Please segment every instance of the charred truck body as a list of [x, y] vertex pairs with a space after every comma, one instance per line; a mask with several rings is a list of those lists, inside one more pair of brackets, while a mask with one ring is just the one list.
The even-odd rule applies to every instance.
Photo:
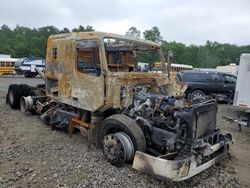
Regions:
[[[217, 103], [212, 100], [197, 102], [193, 104], [187, 103], [182, 96], [181, 89], [171, 77], [166, 74], [164, 57], [158, 43], [151, 42], [113, 34], [97, 32], [85, 32], [54, 35], [49, 37], [47, 47], [45, 78], [45, 86], [32, 87], [25, 85], [10, 85], [6, 100], [12, 108], [20, 108], [24, 112], [29, 111], [35, 114], [39, 114], [42, 120], [53, 127], [68, 130], [70, 135], [75, 128], [87, 133], [89, 143], [94, 143], [102, 147], [105, 158], [114, 165], [120, 166], [126, 163], [132, 163], [135, 169], [152, 175], [177, 181], [181, 181], [191, 177], [206, 169], [227, 155], [228, 149], [232, 139], [230, 134], [223, 135], [216, 126]], [[138, 60], [144, 52], [149, 58], [153, 56], [158, 58], [162, 63], [163, 73], [137, 72]]]

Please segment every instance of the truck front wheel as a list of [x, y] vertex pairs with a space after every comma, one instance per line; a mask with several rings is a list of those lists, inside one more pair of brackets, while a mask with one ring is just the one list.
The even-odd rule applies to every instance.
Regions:
[[122, 166], [123, 164], [132, 162], [136, 151], [140, 151], [144, 152], [146, 149], [146, 142], [145, 137], [141, 129], [137, 123], [132, 119], [124, 115], [120, 114], [116, 114], [111, 116], [104, 120], [101, 131], [101, 136], [103, 152], [104, 156], [107, 160], [107, 161], [116, 166]]

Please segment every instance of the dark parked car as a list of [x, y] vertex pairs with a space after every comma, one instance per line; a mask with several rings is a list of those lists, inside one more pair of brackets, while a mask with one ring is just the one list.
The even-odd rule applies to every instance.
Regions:
[[185, 93], [189, 99], [194, 100], [200, 99], [206, 95], [210, 95], [215, 97], [218, 101], [230, 102], [230, 104], [233, 100], [236, 83], [237, 77], [233, 75], [225, 73], [208, 71], [183, 71], [185, 72], [180, 72], [177, 74], [177, 78], [179, 81], [187, 84], [187, 88], [185, 92]]

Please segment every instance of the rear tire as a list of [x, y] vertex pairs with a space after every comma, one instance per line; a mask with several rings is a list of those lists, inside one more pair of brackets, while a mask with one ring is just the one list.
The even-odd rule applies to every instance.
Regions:
[[[144, 152], [146, 149], [146, 140], [142, 130], [139, 126], [134, 120], [127, 116], [121, 114], [117, 114], [109, 117], [105, 119], [102, 125], [101, 132], [101, 136], [103, 151], [103, 153], [108, 162], [116, 166], [121, 166], [127, 162], [132, 162], [136, 151], [140, 151]], [[112, 152], [109, 151], [109, 148], [111, 148]]]
[[20, 84], [19, 86], [21, 90], [22, 94], [22, 96], [26, 96], [25, 97], [29, 96], [29, 94], [31, 91], [31, 89], [28, 85], [24, 84]]
[[22, 95], [22, 91], [20, 87], [16, 84], [11, 84], [9, 87], [7, 96], [8, 98], [7, 100], [9, 105], [10, 105], [12, 109], [20, 109], [20, 99]]

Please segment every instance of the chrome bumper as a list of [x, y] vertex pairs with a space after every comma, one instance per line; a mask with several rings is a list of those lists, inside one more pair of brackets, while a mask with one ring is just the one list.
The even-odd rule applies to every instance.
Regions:
[[139, 151], [136, 152], [133, 163], [133, 168], [137, 170], [145, 173], [150, 175], [162, 178], [166, 178], [176, 182], [185, 180], [205, 170], [224, 158], [228, 152], [228, 144], [216, 144], [212, 146], [213, 150], [212, 154], [213, 153], [217, 151], [223, 147], [222, 151], [215, 156], [215, 157], [208, 161], [200, 165], [199, 165], [195, 156], [189, 157], [179, 160], [168, 160], [150, 155]]

